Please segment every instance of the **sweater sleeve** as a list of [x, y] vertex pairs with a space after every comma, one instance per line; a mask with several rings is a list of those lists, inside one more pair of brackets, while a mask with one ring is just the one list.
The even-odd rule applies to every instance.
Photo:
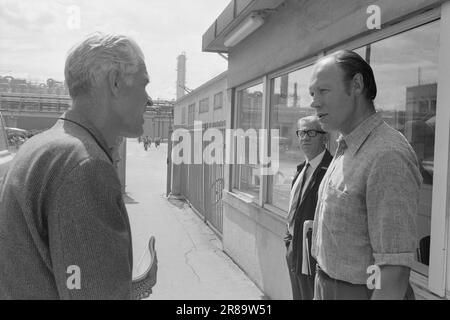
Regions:
[[112, 165], [100, 160], [88, 159], [81, 162], [64, 177], [56, 191], [46, 199], [48, 217], [49, 239], [53, 271], [57, 289], [62, 299], [131, 299], [132, 281], [132, 256], [131, 233], [128, 217], [121, 193], [119, 180]]

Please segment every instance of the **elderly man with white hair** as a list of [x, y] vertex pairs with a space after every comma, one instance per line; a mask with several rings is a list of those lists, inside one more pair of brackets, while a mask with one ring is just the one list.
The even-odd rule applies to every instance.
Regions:
[[317, 191], [324, 175], [332, 159], [332, 157], [326, 147], [328, 139], [328, 135], [320, 126], [319, 119], [315, 116], [301, 117], [297, 122], [297, 127], [296, 134], [299, 146], [304, 156], [304, 160], [297, 167], [297, 171], [292, 182], [288, 212], [286, 237], [284, 238], [287, 250], [286, 254], [287, 264], [291, 281], [292, 293], [293, 300], [313, 300], [314, 294], [315, 260], [310, 256], [311, 238], [311, 232], [307, 227], [310, 222], [314, 219], [314, 214], [317, 202]]
[[156, 281], [157, 262], [140, 283], [132, 283], [133, 256], [130, 224], [122, 196], [120, 183], [113, 164], [112, 149], [119, 137], [140, 137], [143, 132], [143, 115], [149, 98], [145, 89], [149, 81], [142, 51], [134, 41], [124, 36], [95, 33], [73, 48], [66, 59], [65, 72], [66, 83], [73, 101], [72, 107], [60, 117], [53, 127], [27, 141], [20, 149], [0, 188], [0, 299], [124, 299], [139, 298], [142, 292], [149, 294]]

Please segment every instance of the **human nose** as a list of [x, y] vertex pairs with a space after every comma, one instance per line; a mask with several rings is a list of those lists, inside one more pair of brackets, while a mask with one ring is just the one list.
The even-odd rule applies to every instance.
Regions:
[[318, 109], [320, 106], [320, 104], [317, 97], [315, 95], [312, 99], [311, 105], [310, 106], [315, 109]]

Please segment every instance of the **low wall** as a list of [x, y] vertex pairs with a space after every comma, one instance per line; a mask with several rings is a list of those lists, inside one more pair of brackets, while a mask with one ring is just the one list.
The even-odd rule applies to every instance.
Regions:
[[292, 299], [292, 294], [288, 271], [285, 258], [286, 250], [283, 239], [286, 226], [284, 219], [271, 212], [252, 203], [248, 203], [237, 195], [223, 190], [223, 197], [224, 212], [223, 221], [223, 246], [224, 250], [244, 271], [257, 286], [271, 299], [281, 300]]

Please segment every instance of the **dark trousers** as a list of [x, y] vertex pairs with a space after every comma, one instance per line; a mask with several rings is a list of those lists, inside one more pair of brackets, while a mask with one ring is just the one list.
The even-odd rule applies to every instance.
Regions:
[[294, 267], [294, 263], [292, 258], [293, 254], [292, 249], [292, 241], [290, 241], [287, 248], [286, 259], [290, 277], [292, 290], [293, 300], [312, 300], [314, 296], [314, 277], [312, 274], [311, 276], [305, 275], [295, 272]]

